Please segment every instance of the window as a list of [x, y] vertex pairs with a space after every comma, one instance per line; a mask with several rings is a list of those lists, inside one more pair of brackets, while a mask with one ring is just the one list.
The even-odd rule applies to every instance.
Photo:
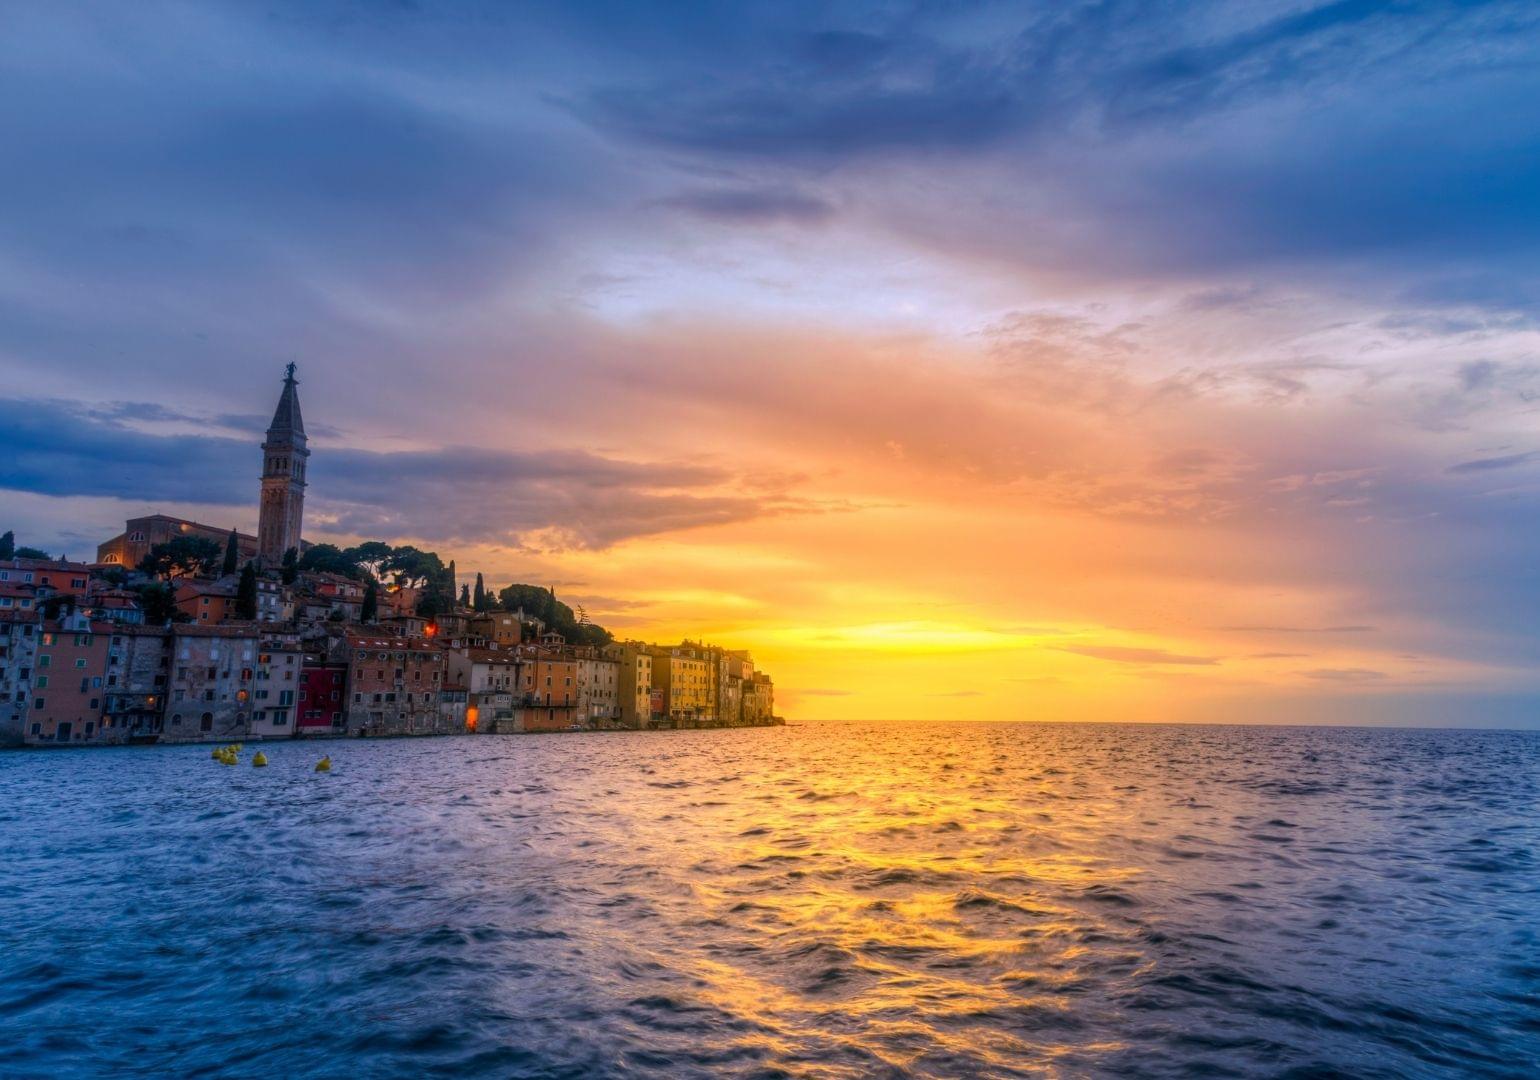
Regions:
[[39, 676], [35, 681], [35, 688], [40, 690], [47, 688], [48, 680], [48, 676]]
[[[51, 666], [51, 654], [41, 654], [38, 657], [37, 667], [41, 668], [46, 668]], [[44, 635], [45, 639], [44, 644], [51, 644], [51, 641], [46, 640], [52, 635]]]
[[78, 658], [73, 662], [76, 669], [84, 669], [87, 665], [87, 660], [84, 658]]
[[211, 712], [204, 712], [200, 718], [200, 730], [203, 732], [209, 732], [212, 730], [213, 716]]

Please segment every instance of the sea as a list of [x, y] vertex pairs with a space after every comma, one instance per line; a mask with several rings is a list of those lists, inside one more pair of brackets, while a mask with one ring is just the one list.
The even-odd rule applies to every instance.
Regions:
[[0, 1077], [1312, 1077], [1536, 1077], [1540, 1068], [1540, 733], [1458, 730], [964, 723], [827, 723], [760, 729], [266, 744], [269, 767], [219, 765], [201, 746], [0, 752]]

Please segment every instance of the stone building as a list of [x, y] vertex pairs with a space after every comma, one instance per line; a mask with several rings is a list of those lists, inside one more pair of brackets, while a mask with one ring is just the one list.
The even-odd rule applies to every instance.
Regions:
[[116, 627], [110, 643], [105, 710], [112, 722], [125, 730], [127, 741], [156, 741], [163, 731], [170, 678], [172, 635], [164, 628], [128, 625]]
[[294, 376], [295, 365], [290, 363], [287, 368], [280, 400], [262, 446], [264, 457], [259, 508], [258, 557], [268, 568], [278, 566], [289, 549], [300, 551], [306, 465], [309, 454], [297, 393], [297, 381]]
[[161, 741], [222, 741], [242, 739], [249, 736], [260, 631], [255, 624], [230, 624], [219, 626], [192, 624], [172, 624], [169, 690]]
[[25, 741], [27, 716], [31, 699], [31, 682], [36, 663], [36, 648], [40, 635], [40, 619], [34, 611], [0, 610], [0, 746], [19, 746]]
[[616, 660], [600, 655], [596, 648], [585, 647], [575, 650], [576, 666], [576, 721], [584, 727], [597, 728], [617, 725], [620, 720], [619, 679], [619, 664]]
[[439, 721], [439, 694], [445, 683], [445, 658], [443, 650], [429, 642], [391, 637], [351, 627], [339, 637], [332, 658], [347, 662], [349, 699], [345, 728], [348, 734], [377, 735], [408, 735], [432, 733]]

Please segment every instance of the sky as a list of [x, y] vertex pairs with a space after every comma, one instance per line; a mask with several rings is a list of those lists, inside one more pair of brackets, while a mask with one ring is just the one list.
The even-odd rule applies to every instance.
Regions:
[[82, 558], [136, 514], [158, 511], [252, 529], [262, 433], [293, 360], [312, 446], [305, 532], [310, 540], [381, 539], [433, 548], [490, 583], [543, 582], [621, 636], [746, 646], [776, 678], [778, 710], [793, 719], [995, 719], [1540, 725], [1540, 109], [1540, 8], [1528, 2], [613, 4], [146, 3], [10, 4], [0, 16], [0, 525], [30, 544]]

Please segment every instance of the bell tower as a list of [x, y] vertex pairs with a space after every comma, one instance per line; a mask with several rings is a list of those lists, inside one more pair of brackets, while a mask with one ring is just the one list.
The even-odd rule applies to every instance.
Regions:
[[258, 553], [262, 566], [275, 567], [280, 564], [286, 551], [300, 546], [305, 482], [306, 461], [309, 455], [296, 389], [295, 364], [288, 363], [281, 396], [263, 445], [264, 459], [259, 510]]

